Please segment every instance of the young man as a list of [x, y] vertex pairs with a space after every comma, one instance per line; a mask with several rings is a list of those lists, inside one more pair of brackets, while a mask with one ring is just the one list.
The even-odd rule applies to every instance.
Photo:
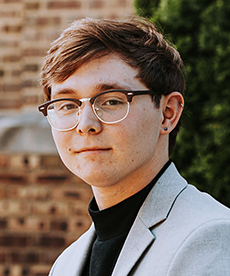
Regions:
[[50, 271], [50, 276], [104, 276], [108, 275], [119, 276], [132, 275], [179, 276], [229, 275], [230, 267], [230, 211], [208, 195], [200, 192], [184, 180], [177, 171], [173, 163], [169, 160], [180, 125], [180, 119], [184, 104], [183, 95], [185, 85], [182, 72], [183, 64], [177, 51], [169, 45], [153, 24], [143, 19], [134, 18], [126, 21], [117, 21], [86, 19], [74, 22], [53, 44], [44, 61], [41, 77], [42, 86], [48, 102], [40, 106], [39, 110], [47, 117], [52, 127], [52, 133], [59, 153], [64, 163], [71, 172], [82, 179], [92, 187], [94, 197], [89, 206], [89, 211], [93, 221], [91, 228], [77, 241], [64, 251], [57, 260]]

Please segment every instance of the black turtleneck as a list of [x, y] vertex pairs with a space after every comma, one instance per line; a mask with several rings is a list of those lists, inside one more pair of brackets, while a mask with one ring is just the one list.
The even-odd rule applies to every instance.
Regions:
[[90, 257], [89, 258], [82, 276], [109, 276], [111, 275], [123, 245], [130, 229], [135, 219], [140, 208], [151, 189], [170, 164], [172, 162], [169, 160], [157, 175], [147, 186], [137, 193], [114, 206], [100, 211], [98, 208], [95, 198], [93, 198], [89, 205], [89, 212], [95, 225], [95, 228], [97, 236], [93, 244]]

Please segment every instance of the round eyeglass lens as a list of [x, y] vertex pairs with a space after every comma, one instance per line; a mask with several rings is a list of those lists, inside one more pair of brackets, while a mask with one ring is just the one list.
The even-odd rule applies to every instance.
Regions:
[[67, 130], [72, 128], [75, 127], [78, 121], [79, 117], [79, 107], [75, 102], [71, 101], [64, 100], [60, 100], [49, 105], [47, 109], [48, 115], [48, 119], [50, 123], [55, 129], [60, 130]]
[[104, 122], [108, 123], [112, 123], [120, 121], [126, 117], [128, 113], [129, 109], [129, 104], [127, 100], [127, 98], [125, 94], [120, 92], [111, 92], [109, 93], [101, 94], [94, 100], [93, 105], [94, 110], [99, 119]]

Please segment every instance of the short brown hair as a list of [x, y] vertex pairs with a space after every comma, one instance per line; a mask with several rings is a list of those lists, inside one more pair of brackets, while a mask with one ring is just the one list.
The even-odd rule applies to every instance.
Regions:
[[[78, 20], [73, 22], [70, 27], [63, 31], [59, 38], [53, 42], [49, 51], [45, 58], [41, 73], [41, 85], [48, 101], [51, 96], [51, 84], [54, 82], [62, 82], [70, 76], [83, 64], [91, 60], [112, 52], [117, 54], [129, 65], [139, 70], [137, 77], [150, 89], [155, 91], [154, 100], [158, 108], [160, 101], [162, 95], [166, 95], [174, 91], [184, 94], [185, 84], [182, 71], [183, 67], [183, 63], [178, 52], [169, 44], [153, 23], [146, 19], [137, 17], [134, 17], [123, 20], [119, 20], [93, 19], [89, 18]], [[176, 137], [180, 127], [180, 120], [178, 124], [170, 134], [169, 139], [169, 155], [171, 154], [175, 143]]]

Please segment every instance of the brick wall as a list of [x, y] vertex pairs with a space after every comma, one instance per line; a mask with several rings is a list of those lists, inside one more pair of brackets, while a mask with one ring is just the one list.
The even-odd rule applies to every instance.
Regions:
[[[74, 19], [90, 16], [97, 18], [117, 18], [134, 13], [133, 0], [0, 0], [0, 276], [46, 276], [53, 262], [63, 249], [80, 236], [90, 226], [90, 219], [87, 212], [87, 207], [92, 195], [90, 187], [74, 176], [64, 167], [56, 153], [46, 126], [38, 128], [38, 124], [33, 124], [32, 115], [26, 126], [18, 125], [18, 120], [24, 122], [31, 112], [36, 114], [36, 106], [44, 100], [38, 84], [39, 74], [42, 58], [49, 47], [50, 42], [58, 36], [60, 29], [64, 29]], [[45, 136], [39, 132], [46, 132]]]
[[59, 30], [66, 28], [68, 24], [75, 19], [90, 16], [97, 18], [115, 18], [133, 14], [134, 9], [132, 4], [133, 0], [0, 0], [0, 110], [5, 109], [16, 109], [30, 105], [36, 105], [42, 101], [38, 82], [39, 76], [39, 71], [42, 59], [49, 47], [50, 42], [59, 36]]
[[22, 276], [23, 275], [40, 276], [47, 275], [49, 269], [54, 260], [60, 252], [88, 228], [90, 224], [90, 220], [87, 210], [87, 206], [92, 196], [90, 187], [69, 173], [57, 156], [51, 155], [31, 155], [15, 154], [13, 155], [0, 155], [0, 275]]

